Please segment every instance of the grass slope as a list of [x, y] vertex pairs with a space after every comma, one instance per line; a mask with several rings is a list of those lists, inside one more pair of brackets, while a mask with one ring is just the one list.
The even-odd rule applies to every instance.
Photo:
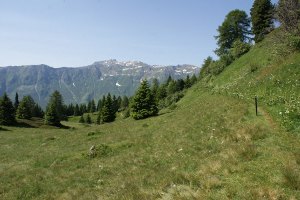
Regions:
[[[84, 125], [77, 123], [78, 119], [73, 119], [63, 124], [73, 128], [67, 129], [59, 129], [43, 126], [35, 128], [40, 122], [36, 119], [32, 122], [24, 121], [35, 125], [19, 127], [2, 127], [0, 134], [0, 199], [166, 199], [300, 199], [300, 140], [296, 125], [298, 121], [293, 121], [294, 128], [289, 133], [285, 126], [281, 126], [282, 118], [278, 116], [278, 111], [287, 106], [280, 103], [269, 105], [269, 91], [263, 87], [270, 87], [273, 94], [280, 94], [274, 86], [274, 81], [269, 79], [270, 74], [281, 80], [283, 93], [298, 94], [299, 89], [291, 87], [287, 88], [290, 79], [294, 84], [298, 77], [299, 54], [293, 54], [286, 60], [274, 61], [272, 56], [268, 58], [268, 49], [265, 45], [257, 46], [226, 69], [220, 76], [201, 81], [190, 89], [174, 110], [164, 110], [159, 116], [139, 121], [119, 119], [115, 123], [100, 125]], [[255, 94], [263, 100], [259, 110], [260, 115], [256, 117], [252, 99]], [[87, 155], [92, 144], [98, 148], [98, 156], [90, 159]], [[255, 61], [259, 68], [253, 72], [249, 72], [250, 64]], [[288, 70], [281, 72], [283, 67]]]

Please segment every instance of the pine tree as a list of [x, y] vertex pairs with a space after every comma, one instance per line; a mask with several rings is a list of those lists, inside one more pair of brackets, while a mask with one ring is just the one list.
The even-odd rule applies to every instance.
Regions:
[[87, 124], [91, 124], [92, 122], [91, 118], [89, 114], [87, 114], [86, 120], [85, 120]]
[[85, 123], [85, 121], [83, 116], [82, 114], [79, 120], [79, 123]]
[[171, 80], [168, 84], [167, 91], [167, 95], [171, 95], [175, 93], [176, 91], [176, 82], [173, 80]]
[[176, 91], [182, 91], [185, 87], [185, 83], [183, 79], [178, 79], [176, 82]]
[[159, 82], [157, 78], [154, 78], [152, 82], [151, 91], [154, 96], [157, 97], [157, 94], [159, 86]]
[[192, 84], [191, 85], [191, 81], [189, 75], [187, 75], [185, 82], [185, 88], [190, 88]]
[[230, 49], [231, 49], [233, 44], [236, 40], [240, 40], [242, 42], [249, 42], [251, 39], [249, 35], [251, 34], [250, 27], [250, 20], [248, 16], [245, 11], [242, 11], [237, 9], [232, 11], [227, 14], [224, 21], [221, 26], [219, 26], [217, 30], [219, 33], [219, 35], [215, 37], [217, 39], [217, 43], [219, 47], [215, 52], [218, 56], [222, 56], [228, 54]]
[[290, 34], [297, 35], [299, 35], [300, 33], [300, 1], [298, 0], [279, 0], [278, 5], [276, 10], [276, 14], [277, 18], [281, 24], [281, 27]]
[[102, 118], [101, 113], [99, 110], [97, 117], [96, 124], [100, 125], [101, 123]]
[[122, 103], [121, 104], [121, 108], [124, 109], [128, 107], [129, 105], [129, 100], [127, 96], [123, 96]]
[[15, 98], [14, 107], [16, 111], [19, 105], [19, 100], [18, 93], [15, 94]]
[[80, 116], [80, 112], [78, 104], [76, 104], [74, 110], [74, 116]]
[[43, 118], [45, 113], [44, 112], [42, 108], [36, 103], [35, 103], [32, 114], [33, 117]]
[[191, 85], [193, 85], [197, 82], [197, 78], [195, 74], [193, 74], [193, 76], [191, 78]]
[[60, 117], [58, 113], [57, 108], [55, 104], [56, 103], [50, 102], [47, 107], [45, 115], [45, 124], [53, 126], [61, 126], [60, 119]]
[[141, 84], [136, 93], [134, 96], [131, 107], [131, 114], [134, 119], [143, 119], [148, 117], [157, 115], [158, 114], [158, 110], [157, 105], [155, 98], [152, 93], [146, 80], [144, 80]]
[[251, 16], [252, 26], [252, 31], [255, 36], [253, 41], [257, 42], [261, 41], [264, 37], [264, 36], [273, 30], [273, 19], [274, 7], [271, 2], [271, 0], [255, 0], [252, 7], [250, 12]]
[[0, 100], [0, 125], [14, 125], [16, 123], [15, 116], [15, 110], [12, 102], [9, 98], [5, 92], [1, 99]]
[[114, 110], [113, 105], [112, 99], [110, 93], [108, 93], [101, 111], [102, 119], [103, 122], [113, 122], [115, 119], [116, 118]]
[[25, 96], [21, 101], [19, 104], [16, 114], [18, 119], [29, 119], [33, 117], [34, 115], [34, 111], [35, 103], [31, 96]]
[[96, 107], [94, 99], [91, 101], [91, 105], [90, 112], [92, 113], [96, 111]]
[[102, 107], [102, 103], [101, 99], [99, 99], [97, 105], [97, 111], [100, 111]]
[[61, 94], [57, 91], [55, 91], [50, 97], [50, 99], [46, 109], [45, 118], [45, 124], [49, 125], [60, 126], [61, 126], [60, 122], [65, 116], [63, 115], [64, 111], [63, 104], [63, 100]]

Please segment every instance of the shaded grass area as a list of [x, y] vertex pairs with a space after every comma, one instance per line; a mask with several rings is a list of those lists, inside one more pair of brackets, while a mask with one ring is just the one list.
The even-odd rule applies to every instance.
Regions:
[[[135, 121], [131, 119], [120, 119], [113, 123], [101, 125], [84, 125], [71, 121], [63, 123], [73, 129], [62, 129], [9, 127], [11, 131], [0, 133], [0, 198], [5, 199], [154, 199], [228, 199], [299, 198], [298, 178], [289, 173], [291, 168], [297, 173], [299, 169], [299, 164], [295, 156], [299, 153], [299, 139], [297, 135], [287, 134], [279, 129], [274, 130], [263, 115], [256, 117], [251, 105], [241, 100], [220, 95], [213, 95], [203, 91], [199, 85], [192, 88], [172, 112], [167, 111], [157, 117], [139, 121]], [[89, 148], [94, 145], [100, 151], [92, 158], [88, 156]]]

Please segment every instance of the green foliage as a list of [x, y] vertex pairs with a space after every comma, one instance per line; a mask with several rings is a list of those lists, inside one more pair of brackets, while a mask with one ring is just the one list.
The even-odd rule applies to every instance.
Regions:
[[45, 124], [53, 126], [61, 126], [59, 112], [58, 114], [57, 108], [55, 104], [55, 103], [51, 102], [53, 103], [49, 103], [46, 110], [45, 117]]
[[185, 80], [185, 88], [190, 88], [192, 85], [189, 75], [188, 74]]
[[276, 12], [277, 18], [281, 24], [281, 25], [285, 31], [291, 34], [295, 35], [299, 35], [300, 31], [300, 1], [298, 0], [279, 0]]
[[252, 7], [250, 12], [251, 16], [252, 26], [252, 33], [255, 35], [254, 40], [256, 43], [261, 41], [264, 37], [267, 34], [271, 32], [274, 28], [273, 21], [274, 7], [272, 4], [271, 0], [255, 0]]
[[236, 40], [233, 44], [232, 48], [230, 50], [230, 55], [232, 55], [233, 59], [236, 59], [240, 57], [249, 51], [251, 47], [252, 46], [248, 43], [241, 42], [240, 40]]
[[128, 107], [129, 105], [129, 100], [127, 96], [123, 96], [123, 98], [121, 104], [121, 108], [124, 109]]
[[92, 122], [91, 118], [89, 114], [87, 114], [85, 122], [88, 124], [91, 124]]
[[225, 54], [228, 54], [230, 49], [233, 47], [233, 43], [237, 40], [241, 41], [242, 42], [249, 42], [250, 40], [249, 34], [251, 33], [250, 30], [250, 21], [248, 16], [245, 11], [237, 10], [233, 10], [227, 15], [226, 16], [224, 21], [221, 26], [218, 27], [218, 31], [219, 35], [217, 37], [216, 35], [217, 43], [219, 47], [215, 52], [218, 56], [221, 56]]
[[79, 120], [79, 123], [85, 123], [84, 116], [82, 114]]
[[19, 100], [18, 93], [15, 94], [15, 98], [14, 107], [16, 111], [19, 105]]
[[10, 99], [5, 92], [4, 94], [0, 99], [0, 125], [14, 125], [16, 123], [15, 116], [15, 112], [14, 107], [11, 100]]
[[114, 121], [116, 117], [115, 112], [113, 105], [112, 99], [110, 93], [108, 93], [107, 98], [106, 96], [105, 101], [101, 111], [102, 121], [105, 122], [112, 122]]
[[202, 78], [207, 75], [211, 73], [210, 70], [209, 66], [210, 66], [213, 61], [212, 57], [210, 56], [208, 56], [203, 62], [200, 72], [200, 73], [199, 77]]
[[300, 36], [296, 35], [290, 35], [288, 39], [289, 39], [289, 45], [294, 49], [298, 51], [300, 51]]
[[34, 116], [35, 103], [31, 96], [25, 96], [21, 101], [18, 107], [16, 114], [17, 118], [22, 119], [29, 119]]
[[101, 112], [98, 112], [96, 122], [96, 124], [100, 125], [102, 121], [102, 119]]
[[139, 119], [143, 119], [148, 117], [157, 115], [158, 111], [158, 110], [155, 98], [152, 93], [146, 80], [144, 80], [141, 84], [136, 93], [134, 96], [131, 106], [131, 115], [134, 119], [138, 120]]
[[46, 109], [45, 118], [45, 124], [50, 125], [57, 126], [61, 126], [60, 121], [66, 118], [67, 117], [63, 115], [64, 111], [63, 104], [63, 100], [61, 94], [57, 91], [55, 91], [50, 97], [50, 99]]

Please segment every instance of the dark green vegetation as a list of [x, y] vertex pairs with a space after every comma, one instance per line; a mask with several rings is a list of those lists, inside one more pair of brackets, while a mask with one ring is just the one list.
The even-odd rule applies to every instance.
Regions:
[[[293, 38], [285, 37], [288, 33], [280, 28], [267, 35], [264, 40], [255, 45], [247, 52], [234, 60], [217, 74], [210, 73], [216, 62], [209, 58], [205, 60], [199, 81], [191, 87], [189, 83], [193, 78], [184, 81], [168, 79], [166, 83], [160, 85], [153, 83], [150, 91], [161, 101], [168, 101], [168, 95], [178, 94], [174, 88], [187, 88], [184, 97], [168, 106], [164, 105], [158, 116], [142, 120], [124, 119], [122, 111], [117, 113], [115, 122], [98, 125], [78, 124], [79, 116], [69, 118], [69, 122], [61, 122], [70, 129], [63, 129], [44, 125], [42, 119], [22, 120], [27, 127], [18, 127], [2, 126], [0, 134], [0, 199], [156, 199], [300, 199], [300, 52], [293, 44]], [[100, 115], [96, 112], [82, 115], [84, 121], [88, 115], [94, 123]], [[255, 112], [254, 96], [258, 96], [258, 117]]]
[[199, 68], [191, 65], [186, 65], [159, 67], [150, 65], [140, 62], [135, 61], [129, 62], [119, 62], [115, 60], [106, 60], [108, 61], [96, 62], [88, 66], [73, 68], [68, 67], [58, 68], [52, 68], [46, 65], [20, 66], [0, 67], [0, 93], [1, 97], [5, 91], [12, 100], [15, 96], [16, 91], [20, 99], [29, 95], [45, 110], [51, 94], [56, 90], [60, 91], [66, 104], [79, 104], [86, 103], [93, 99], [98, 99], [109, 93], [112, 95], [121, 96], [125, 95], [132, 96], [140, 84], [140, 79], [145, 79], [150, 80], [154, 77], [158, 78], [162, 83], [170, 74], [175, 79], [184, 78], [189, 73], [193, 74], [199, 72]]
[[156, 101], [155, 96], [151, 91], [147, 81], [145, 79], [141, 84], [141, 85], [137, 91], [132, 101], [131, 108], [131, 114], [134, 119], [144, 119], [151, 116], [156, 116], [158, 113], [158, 109]]
[[265, 35], [269, 33], [274, 29], [274, 24], [273, 26], [274, 20], [273, 21], [274, 15], [274, 5], [272, 5], [271, 0], [255, 0], [251, 9], [252, 32], [255, 35], [254, 40], [255, 42], [259, 42], [263, 39]]
[[[130, 118], [124, 119], [118, 114], [116, 122], [102, 125], [87, 125], [78, 123], [79, 117], [72, 118], [62, 124], [74, 128], [62, 129], [47, 127], [35, 120], [26, 122], [37, 128], [1, 127], [7, 131], [1, 131], [0, 136], [1, 165], [0, 194], [2, 199], [118, 199], [300, 199], [299, 187], [300, 151], [299, 118], [290, 121], [293, 126], [285, 126], [285, 119], [299, 115], [299, 110], [289, 117], [292, 110], [289, 106], [299, 108], [299, 72], [300, 54], [279, 43], [274, 44], [279, 33], [274, 33], [224, 70], [220, 75], [203, 77], [196, 85], [189, 89], [173, 110], [165, 109], [156, 117], [136, 121]], [[259, 98], [259, 116], [255, 117], [254, 98], [256, 94]], [[97, 113], [90, 116], [95, 121]], [[89, 149], [95, 144], [94, 150]]]

